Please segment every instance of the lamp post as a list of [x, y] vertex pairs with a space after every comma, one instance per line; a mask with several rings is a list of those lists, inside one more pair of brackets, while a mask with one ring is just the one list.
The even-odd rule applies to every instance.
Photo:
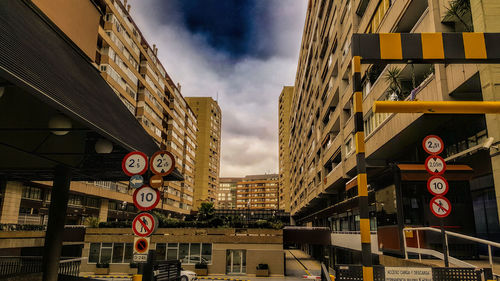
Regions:
[[126, 221], [126, 217], [125, 212], [127, 206], [127, 202], [125, 201], [124, 200], [121, 204], [122, 216], [123, 220]]

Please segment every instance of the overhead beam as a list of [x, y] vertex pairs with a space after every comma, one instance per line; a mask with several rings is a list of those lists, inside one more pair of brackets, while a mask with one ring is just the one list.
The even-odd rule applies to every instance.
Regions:
[[381, 33], [377, 34], [353, 34], [352, 41], [352, 55], [361, 57], [361, 64], [380, 63], [459, 63], [463, 64], [468, 63], [500, 63], [500, 33]]
[[419, 113], [442, 114], [496, 114], [500, 113], [500, 102], [480, 101], [375, 101], [373, 107], [373, 113]]

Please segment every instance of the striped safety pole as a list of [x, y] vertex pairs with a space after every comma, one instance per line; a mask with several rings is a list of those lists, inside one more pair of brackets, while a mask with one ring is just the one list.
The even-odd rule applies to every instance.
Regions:
[[361, 79], [361, 56], [353, 56], [352, 62], [353, 82], [353, 88], [354, 94], [353, 99], [355, 130], [356, 159], [357, 169], [357, 176], [358, 198], [360, 214], [360, 222], [361, 244], [362, 254], [363, 280], [368, 281], [373, 281], [373, 271], [371, 253], [370, 221], [368, 207], [368, 197], [367, 180], [365, 156], [364, 126], [362, 101], [363, 103]]

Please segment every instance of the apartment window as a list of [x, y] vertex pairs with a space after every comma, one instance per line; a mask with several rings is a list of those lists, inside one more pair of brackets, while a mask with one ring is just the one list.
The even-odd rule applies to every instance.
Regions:
[[368, 27], [367, 33], [376, 33], [379, 27], [389, 8], [391, 6], [392, 2], [391, 0], [381, 0], [376, 10]]
[[90, 246], [89, 256], [88, 263], [128, 263], [132, 262], [133, 248], [133, 243], [91, 243]]
[[346, 140], [345, 144], [345, 148], [346, 158], [354, 151], [354, 142], [353, 135], [352, 135]]
[[40, 188], [33, 187], [27, 186], [23, 186], [22, 197], [23, 198], [39, 200], [41, 200], [41, 193], [42, 193]]

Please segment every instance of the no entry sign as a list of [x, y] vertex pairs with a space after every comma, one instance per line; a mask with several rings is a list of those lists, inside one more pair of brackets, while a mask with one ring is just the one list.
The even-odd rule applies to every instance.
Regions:
[[424, 149], [427, 153], [432, 155], [436, 155], [440, 154], [443, 150], [444, 148], [444, 144], [441, 138], [435, 135], [430, 135], [425, 137], [422, 144]]
[[436, 217], [441, 218], [447, 217], [451, 212], [451, 204], [447, 198], [440, 196], [436, 196], [431, 199], [430, 203], [430, 207], [431, 211]]
[[160, 192], [156, 189], [154, 189], [148, 186], [142, 186], [134, 191], [133, 196], [133, 201], [135, 206], [140, 210], [145, 211], [150, 210], [155, 208], [159, 202], [160, 198]]
[[440, 175], [444, 173], [446, 169], [446, 164], [443, 158], [439, 156], [435, 155], [428, 156], [425, 162], [425, 167], [428, 172], [434, 175]]
[[141, 175], [145, 173], [148, 167], [148, 160], [147, 156], [143, 153], [138, 151], [133, 151], [135, 152], [131, 152], [124, 157], [122, 161], [122, 168], [125, 173], [129, 176], [137, 175]]
[[132, 228], [135, 235], [142, 237], [146, 237], [151, 235], [154, 231], [156, 227], [156, 221], [152, 214], [146, 213], [139, 213], [134, 219], [132, 223]]
[[150, 168], [152, 172], [156, 174], [161, 176], [165, 176], [171, 173], [173, 170], [175, 166], [175, 159], [173, 155], [169, 152], [167, 151], [156, 151], [152, 156], [150, 162]]
[[433, 176], [428, 179], [427, 184], [428, 191], [433, 195], [438, 196], [443, 196], [448, 192], [449, 188], [448, 181], [447, 183], [446, 179], [440, 176]]

